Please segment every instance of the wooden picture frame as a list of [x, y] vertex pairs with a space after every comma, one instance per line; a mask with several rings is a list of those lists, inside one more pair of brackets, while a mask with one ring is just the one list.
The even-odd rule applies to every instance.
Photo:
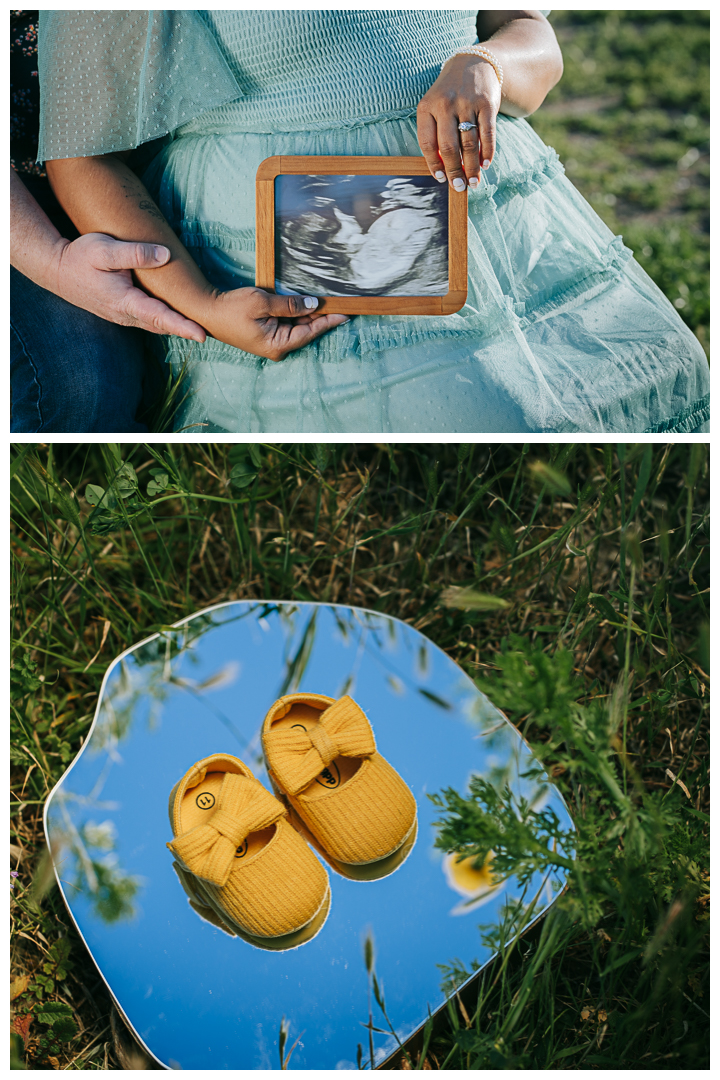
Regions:
[[[424, 177], [424, 182], [404, 186], [404, 191], [416, 191], [434, 206], [447, 206], [447, 291], [440, 295], [353, 295], [339, 291], [322, 295], [311, 286], [280, 288], [281, 292], [304, 291], [319, 298], [319, 310], [324, 313], [365, 314], [404, 314], [443, 315], [455, 313], [464, 305], [467, 295], [467, 190], [458, 193], [448, 182], [441, 185], [431, 177], [424, 157], [294, 156], [273, 156], [261, 162], [256, 175], [256, 285], [269, 291], [276, 291], [276, 264], [282, 265], [283, 251], [292, 251], [286, 238], [281, 239], [276, 219], [276, 182], [279, 177], [320, 177], [324, 176], [390, 178]], [[363, 233], [356, 219], [343, 215], [356, 231], [355, 246], [360, 235], [369, 235], [369, 230]], [[434, 250], [444, 268], [444, 247]], [[436, 216], [444, 236], [444, 214]], [[303, 188], [301, 183], [294, 186], [285, 184], [284, 188], [289, 191]], [[365, 263], [371, 275], [373, 264], [371, 260]], [[432, 258], [433, 249], [428, 242], [427, 250]], [[437, 196], [432, 185], [444, 193]], [[424, 220], [433, 221], [424, 210]], [[434, 235], [430, 226], [427, 235]], [[394, 191], [402, 190], [396, 183]], [[348, 282], [348, 291], [354, 283]]]

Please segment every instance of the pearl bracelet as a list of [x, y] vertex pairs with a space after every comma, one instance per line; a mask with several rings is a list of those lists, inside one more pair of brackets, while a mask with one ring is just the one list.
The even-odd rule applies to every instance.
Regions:
[[[496, 74], [502, 89], [504, 76], [502, 65], [496, 56], [488, 49], [482, 45], [476, 45], [459, 49], [453, 56], [464, 54], [470, 54], [478, 56], [488, 62], [493, 68]], [[453, 57], [451, 56], [445, 60], [441, 66], [441, 73], [445, 66]]]

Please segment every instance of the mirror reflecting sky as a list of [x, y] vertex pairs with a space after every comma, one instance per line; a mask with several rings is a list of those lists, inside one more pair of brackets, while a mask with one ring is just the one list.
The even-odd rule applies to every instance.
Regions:
[[[277, 1040], [282, 1016], [291, 1025], [287, 1049], [302, 1032], [289, 1068], [355, 1068], [358, 1042], [367, 1050], [368, 997], [362, 942], [372, 933], [378, 974], [394, 1028], [404, 1040], [444, 1001], [442, 966], [459, 962], [468, 970], [491, 959], [477, 926], [499, 922], [508, 899], [540, 896], [538, 913], [551, 904], [563, 882], [537, 879], [522, 894], [512, 880], [493, 891], [482, 874], [457, 864], [434, 847], [436, 810], [426, 796], [451, 786], [464, 793], [473, 772], [506, 780], [538, 808], [551, 805], [565, 827], [571, 823], [564, 803], [553, 785], [521, 777], [531, 758], [518, 733], [446, 654], [405, 623], [373, 612], [321, 604], [234, 602], [206, 612], [130, 651], [110, 667], [91, 737], [48, 801], [45, 825], [63, 895], [100, 971], [134, 1029], [153, 1055], [166, 1066], [185, 1069], [278, 1068]], [[269, 788], [260, 745], [260, 726], [269, 707], [281, 695], [298, 691], [354, 697], [371, 720], [379, 750], [410, 785], [418, 805], [418, 837], [412, 852], [393, 875], [371, 882], [350, 881], [330, 871], [333, 905], [318, 937], [292, 951], [270, 952], [224, 932], [194, 911], [173, 868], [168, 803], [171, 788], [195, 761], [220, 751], [240, 757]], [[396, 1048], [395, 1040], [375, 1035], [376, 1065]]]

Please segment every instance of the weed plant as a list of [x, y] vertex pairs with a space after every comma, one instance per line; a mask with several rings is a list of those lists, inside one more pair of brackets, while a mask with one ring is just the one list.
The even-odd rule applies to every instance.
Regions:
[[[709, 799], [708, 776], [708, 456], [704, 444], [578, 445], [55, 445], [16, 446], [12, 458], [12, 961], [13, 1046], [15, 1067], [105, 1069], [148, 1064], [122, 1036], [108, 996], [71, 924], [43, 853], [42, 804], [88, 735], [104, 671], [114, 656], [158, 629], [222, 600], [258, 598], [336, 602], [378, 609], [407, 620], [453, 656], [521, 730], [567, 800], [577, 832], [561, 836], [557, 824], [477, 779], [469, 792], [436, 791], [439, 845], [479, 857], [493, 850], [495, 872], [523, 874], [563, 856], [569, 885], [545, 919], [527, 930], [533, 912], [513, 910], [492, 941], [499, 955], [392, 1064], [399, 1068], [708, 1068]], [[383, 956], [370, 956], [380, 1027], [393, 1023], [393, 996], [382, 988]], [[472, 956], [439, 958], [448, 996], [472, 974]], [[370, 1064], [366, 1039], [358, 1063]]]
[[612, 230], [621, 234], [641, 265], [672, 302], [709, 354], [709, 168], [710, 47], [709, 10], [552, 11], [550, 19], [563, 50], [565, 75], [530, 122], [540, 136], [558, 151], [568, 176]]

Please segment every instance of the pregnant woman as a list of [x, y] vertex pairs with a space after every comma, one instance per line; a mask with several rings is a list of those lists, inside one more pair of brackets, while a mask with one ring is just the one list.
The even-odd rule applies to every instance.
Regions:
[[[702, 348], [671, 305], [567, 179], [557, 158], [522, 118], [537, 109], [562, 72], [559, 48], [543, 12], [480, 12], [450, 11], [239, 11], [49, 12], [41, 16], [40, 75], [44, 111], [40, 151], [56, 194], [80, 231], [162, 243], [173, 252], [168, 265], [136, 274], [145, 289], [209, 331], [203, 345], [165, 338], [165, 358], [177, 374], [187, 362], [187, 393], [175, 427], [200, 432], [691, 432], [708, 430], [708, 369]], [[256, 167], [271, 155], [415, 155], [422, 152], [437, 183], [469, 184], [468, 299], [462, 311], [448, 317], [399, 316], [315, 317], [311, 308], [298, 322], [277, 320], [279, 300], [254, 288], [254, 200]], [[141, 155], [125, 160], [128, 151], [159, 138]]]

